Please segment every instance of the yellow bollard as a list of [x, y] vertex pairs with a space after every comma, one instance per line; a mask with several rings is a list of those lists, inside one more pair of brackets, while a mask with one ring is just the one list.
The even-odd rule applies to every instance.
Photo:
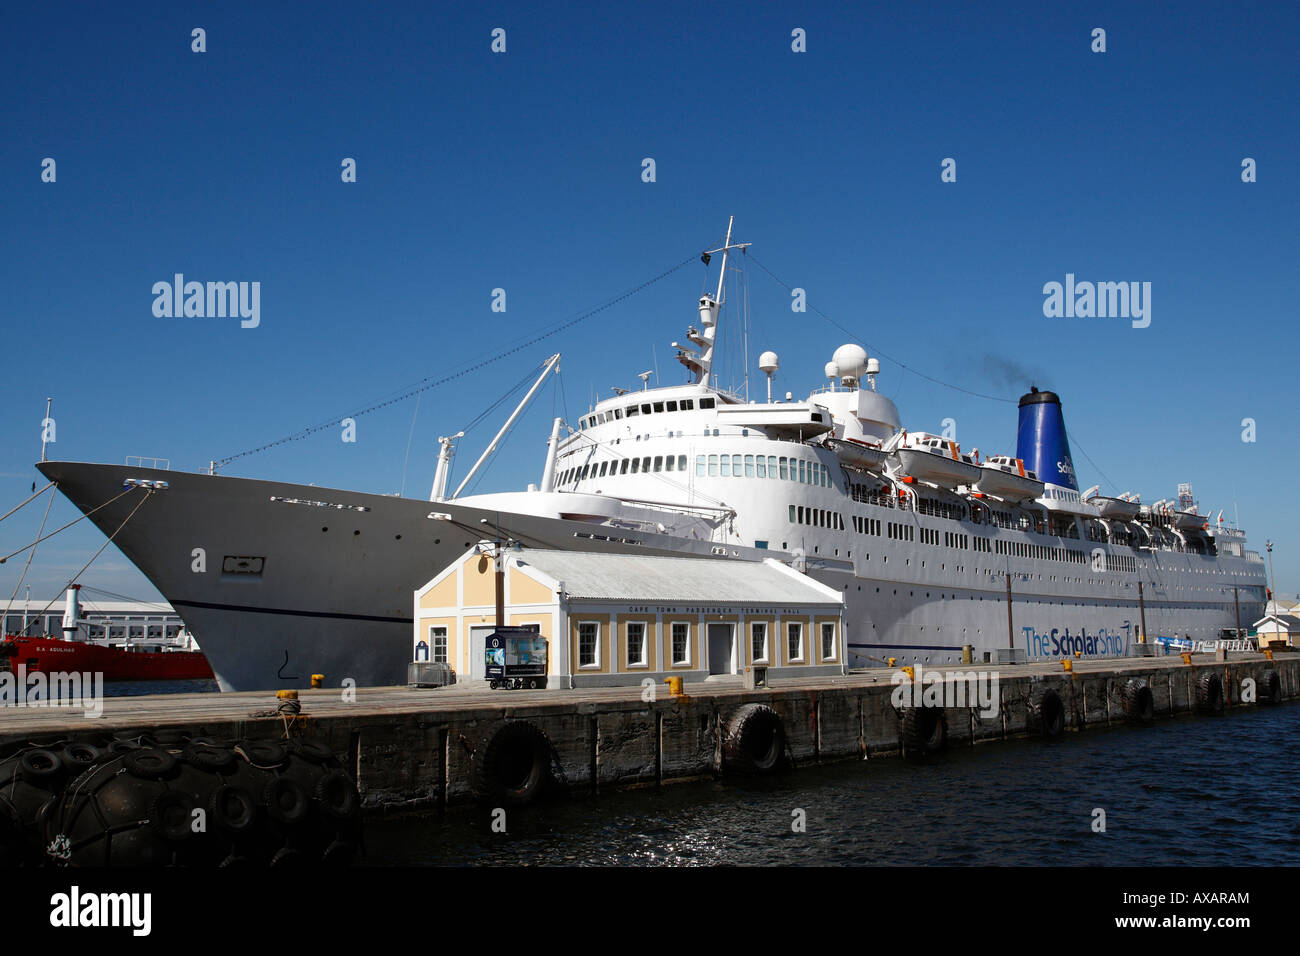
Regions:
[[676, 697], [682, 695], [682, 677], [678, 676], [670, 676], [665, 679], [665, 682], [668, 686], [670, 695]]
[[1082, 655], [1082, 652], [1077, 650], [1073, 653], [1076, 659], [1081, 659]]
[[323, 686], [324, 676], [323, 674], [311, 674], [310, 685], [313, 688], [319, 689]]
[[283, 690], [277, 690], [276, 695], [277, 699], [282, 700], [298, 700], [298, 691], [293, 689], [287, 689]]
[[915, 676], [914, 667], [909, 665], [902, 668], [902, 672], [906, 674], [910, 680], [915, 681]]
[[897, 659], [893, 657], [887, 659], [888, 667], [894, 667]]
[[1073, 661], [1069, 659], [1062, 660], [1063, 670], [1068, 672], [1072, 672], [1073, 668]]
[[1265, 649], [1264, 653], [1266, 660], [1273, 660], [1273, 651], [1270, 647], [1269, 649]]
[[1187, 652], [1183, 652], [1180, 656], [1184, 664], [1190, 665], [1192, 662], [1191, 658], [1191, 654]]

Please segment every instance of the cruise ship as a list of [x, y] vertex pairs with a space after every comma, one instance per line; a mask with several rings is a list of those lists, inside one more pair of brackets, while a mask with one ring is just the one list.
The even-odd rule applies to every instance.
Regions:
[[[769, 376], [767, 401], [749, 401], [719, 385], [713, 372], [729, 261], [748, 244], [733, 242], [730, 224], [722, 245], [703, 254], [705, 265], [721, 257], [716, 291], [701, 296], [684, 342], [672, 343], [687, 379], [682, 385], [626, 390], [596, 403], [575, 422], [554, 419], [545, 460], [525, 490], [466, 496], [446, 491], [454, 439], [444, 438], [430, 500], [127, 465], [43, 461], [37, 467], [107, 534], [164, 595], [202, 644], [223, 689], [305, 686], [314, 672], [365, 686], [402, 683], [410, 654], [413, 591], [481, 539], [510, 539], [522, 547], [671, 555], [743, 561], [777, 557], [844, 593], [849, 666], [960, 662], [967, 647], [977, 662], [1127, 654], [1165, 638], [1218, 639], [1261, 616], [1266, 598], [1264, 564], [1240, 530], [1197, 510], [1188, 485], [1177, 499], [1143, 504], [1138, 495], [1101, 496], [1078, 488], [1059, 396], [1035, 389], [1020, 399], [1016, 447], [983, 457], [944, 436], [905, 428], [894, 402], [876, 390], [880, 364], [856, 344], [835, 348], [821, 385], [799, 400], [770, 398], [777, 355], [763, 352], [758, 367]], [[554, 355], [543, 368], [530, 397], [559, 361]]]

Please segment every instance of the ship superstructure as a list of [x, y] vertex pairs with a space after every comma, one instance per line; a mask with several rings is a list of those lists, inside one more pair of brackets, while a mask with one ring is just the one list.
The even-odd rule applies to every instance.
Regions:
[[[703, 295], [685, 343], [673, 343], [690, 380], [684, 384], [624, 391], [595, 404], [575, 422], [554, 421], [542, 474], [527, 490], [460, 497], [446, 492], [453, 438], [443, 440], [431, 502], [232, 477], [51, 461], [40, 466], [84, 512], [105, 504], [133, 480], [154, 497], [113, 539], [170, 601], [198, 637], [224, 686], [242, 689], [291, 685], [315, 671], [371, 684], [401, 682], [409, 649], [412, 592], [481, 538], [506, 537], [528, 547], [756, 560], [777, 556], [845, 594], [850, 665], [959, 661], [967, 644], [979, 660], [1130, 654], [1139, 634], [1212, 640], [1262, 615], [1265, 598], [1263, 563], [1240, 531], [1198, 514], [1189, 497], [1177, 506], [1078, 492], [1058, 396], [1035, 389], [1022, 398], [1016, 452], [980, 457], [941, 435], [905, 430], [894, 402], [876, 390], [880, 364], [858, 345], [840, 346], [824, 370], [829, 381], [800, 400], [771, 400], [770, 381], [778, 356], [766, 351], [758, 365], [769, 377], [768, 400], [754, 403], [718, 385], [712, 374], [728, 259], [746, 244], [732, 242], [730, 226], [723, 246], [704, 255], [722, 257], [717, 293]], [[91, 516], [112, 533], [136, 502], [129, 494]], [[207, 573], [193, 573], [190, 554], [201, 545], [209, 556]]]

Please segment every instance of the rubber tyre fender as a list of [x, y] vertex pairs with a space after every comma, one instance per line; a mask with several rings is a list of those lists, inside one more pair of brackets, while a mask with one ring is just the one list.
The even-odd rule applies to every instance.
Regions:
[[1129, 718], [1140, 723], [1150, 723], [1154, 718], [1154, 695], [1148, 682], [1139, 678], [1131, 678], [1125, 684], [1122, 693], [1124, 711]]
[[235, 750], [242, 753], [250, 765], [265, 769], [271, 769], [283, 765], [288, 758], [288, 750], [284, 745], [274, 741], [242, 741]]
[[79, 774], [107, 757], [105, 751], [91, 743], [83, 741], [73, 741], [62, 748], [60, 755], [64, 763], [72, 774]]
[[316, 784], [313, 795], [321, 810], [326, 816], [336, 820], [348, 820], [354, 818], [359, 813], [360, 799], [355, 786], [350, 778], [342, 771], [334, 770], [324, 775]]
[[140, 779], [149, 780], [163, 780], [174, 772], [178, 765], [177, 758], [167, 751], [157, 747], [146, 747], [125, 752], [121, 757], [122, 765], [129, 774]]
[[34, 748], [23, 753], [18, 761], [23, 780], [39, 785], [47, 785], [57, 780], [63, 773], [65, 768], [63, 760], [57, 752], [44, 748]]
[[335, 754], [327, 745], [319, 740], [311, 738], [293, 738], [288, 745], [291, 752], [312, 763], [319, 764], [325, 764], [335, 760]]
[[1273, 669], [1267, 669], [1261, 674], [1257, 683], [1257, 702], [1271, 705], [1280, 704], [1282, 700], [1282, 691], [1280, 677], [1277, 671]]
[[910, 753], [932, 753], [943, 749], [946, 745], [946, 718], [943, 709], [932, 707], [910, 707], [903, 710], [902, 719], [902, 738], [906, 751]]
[[1032, 725], [1044, 739], [1057, 739], [1065, 732], [1065, 707], [1057, 691], [1049, 688], [1033, 699], [1030, 708]]
[[472, 779], [474, 790], [481, 798], [497, 805], [521, 806], [530, 803], [540, 795], [550, 778], [551, 749], [549, 740], [539, 728], [525, 721], [514, 721], [506, 724], [494, 733], [489, 740], [475, 749], [472, 759]]
[[191, 743], [185, 746], [182, 752], [182, 759], [188, 764], [199, 769], [213, 773], [219, 773], [231, 771], [237, 766], [237, 755], [231, 750], [216, 746]]
[[1224, 708], [1224, 691], [1221, 679], [1217, 673], [1209, 672], [1200, 675], [1196, 682], [1196, 697], [1198, 710], [1203, 713], [1221, 713]]
[[268, 816], [274, 821], [287, 826], [292, 826], [302, 823], [307, 817], [310, 810], [310, 797], [300, 783], [288, 777], [276, 777], [266, 787], [263, 797]]
[[348, 841], [335, 839], [323, 851], [321, 861], [323, 865], [333, 867], [345, 867], [351, 864], [357, 852], [356, 845]]
[[149, 823], [154, 832], [170, 842], [179, 842], [188, 839], [195, 834], [193, 829], [195, 802], [188, 794], [178, 790], [165, 790], [154, 799], [149, 812]]
[[750, 703], [739, 708], [729, 722], [723, 748], [724, 768], [750, 774], [770, 773], [778, 767], [784, 754], [786, 738], [781, 718], [773, 708], [764, 704]]
[[259, 809], [253, 797], [245, 788], [234, 785], [223, 785], [215, 789], [209, 801], [209, 816], [212, 823], [228, 833], [239, 834], [247, 832], [256, 825]]

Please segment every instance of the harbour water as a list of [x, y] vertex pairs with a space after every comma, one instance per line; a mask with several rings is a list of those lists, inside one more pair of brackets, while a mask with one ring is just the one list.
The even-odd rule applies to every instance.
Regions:
[[[1300, 824], [1293, 813], [1300, 782], [1293, 741], [1300, 724], [1300, 704], [1234, 710], [1222, 716], [1163, 720], [1144, 727], [1115, 727], [1068, 734], [1058, 743], [1024, 740], [950, 751], [922, 761], [883, 758], [813, 767], [758, 780], [728, 779], [557, 800], [506, 812], [506, 833], [494, 832], [491, 808], [454, 808], [447, 814], [415, 813], [375, 816], [367, 821], [367, 862], [372, 865], [637, 865], [748, 865], [1273, 866], [1300, 864]], [[1097, 809], [1104, 811], [1105, 832], [1093, 832]], [[806, 832], [793, 831], [798, 809], [806, 816]]]

